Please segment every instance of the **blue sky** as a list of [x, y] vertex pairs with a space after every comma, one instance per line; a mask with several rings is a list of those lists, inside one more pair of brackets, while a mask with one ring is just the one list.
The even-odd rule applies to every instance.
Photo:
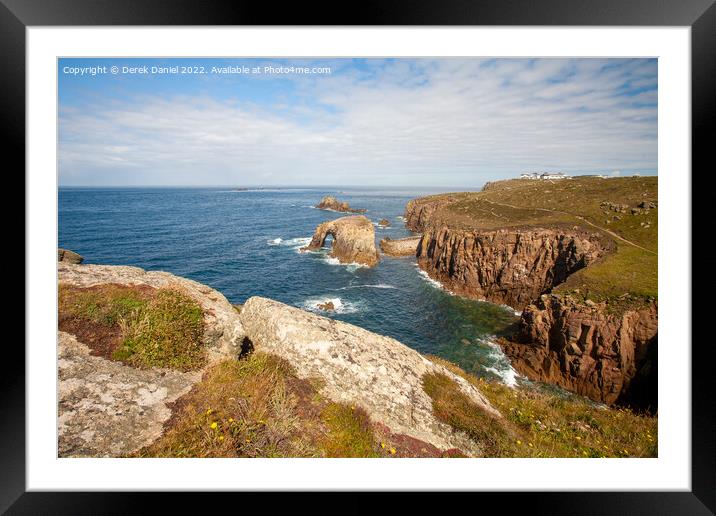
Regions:
[[[511, 177], [527, 171], [555, 170], [573, 174], [650, 175], [657, 173], [657, 59], [508, 59], [449, 58], [427, 59], [71, 59], [58, 60], [59, 116], [59, 185], [112, 186], [147, 185], [213, 185], [264, 186], [279, 185], [433, 186], [478, 187], [487, 181]], [[123, 67], [204, 67], [205, 74], [122, 74]], [[265, 73], [266, 67], [329, 67], [330, 73]], [[248, 67], [251, 73], [211, 74], [212, 67]], [[105, 66], [107, 73], [78, 75], [69, 70]], [[121, 73], [111, 74], [111, 66], [117, 66]]]

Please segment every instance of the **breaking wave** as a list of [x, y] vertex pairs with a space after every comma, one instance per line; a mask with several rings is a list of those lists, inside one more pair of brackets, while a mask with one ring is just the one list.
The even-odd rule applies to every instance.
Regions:
[[[346, 301], [340, 298], [325, 297], [309, 298], [298, 305], [300, 307], [306, 310], [323, 315], [334, 313], [341, 314], [354, 313], [360, 311], [362, 307], [361, 303]], [[322, 310], [318, 305], [327, 303], [330, 302], [334, 305], [334, 310]]]
[[512, 387], [516, 387], [518, 383], [517, 380], [522, 377], [512, 366], [509, 359], [504, 353], [498, 344], [492, 342], [488, 339], [480, 339], [483, 344], [487, 345], [490, 349], [488, 355], [495, 365], [493, 367], [483, 366], [485, 370], [489, 371], [499, 377], [505, 385]]
[[437, 289], [441, 290], [450, 295], [455, 295], [451, 291], [446, 288], [443, 284], [436, 280], [430, 277], [428, 273], [420, 268], [416, 263], [415, 266], [421, 278], [427, 282], [430, 285]]

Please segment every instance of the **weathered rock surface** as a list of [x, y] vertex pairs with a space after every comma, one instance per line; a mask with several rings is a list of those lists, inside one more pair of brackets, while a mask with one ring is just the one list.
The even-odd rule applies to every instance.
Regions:
[[390, 221], [388, 219], [384, 218], [378, 222], [378, 226], [381, 227], [390, 227], [391, 225]]
[[472, 401], [496, 417], [501, 417], [497, 412], [474, 386], [394, 339], [376, 334], [352, 325], [309, 313], [266, 298], [252, 297], [246, 301], [241, 314], [242, 323], [255, 348], [276, 354], [291, 362], [301, 378], [319, 378], [323, 386], [320, 393], [333, 400], [360, 404], [376, 422], [384, 424], [396, 433], [405, 434], [443, 449], [458, 448], [476, 456], [480, 456], [481, 448], [464, 434], [437, 420], [433, 414], [431, 398], [422, 389], [422, 375], [431, 372], [440, 372], [452, 378]]
[[115, 457], [131, 453], [151, 443], [161, 435], [164, 423], [172, 415], [168, 404], [188, 392], [201, 376], [199, 372], [185, 373], [167, 369], [159, 370], [140, 370], [103, 358], [91, 355], [88, 347], [76, 340], [74, 336], [64, 332], [58, 332], [59, 348], [58, 372], [59, 382], [58, 453], [60, 457]]
[[600, 402], [626, 404], [654, 411], [657, 405], [656, 380], [656, 357], [658, 322], [656, 301], [642, 308], [610, 313], [604, 303], [584, 303], [575, 301], [567, 296], [543, 295], [540, 299], [523, 310], [516, 342], [504, 343], [504, 349], [516, 369], [530, 378], [556, 384]]
[[58, 262], [64, 262], [74, 264], [79, 264], [83, 262], [84, 258], [80, 255], [70, 250], [63, 249], [58, 247]]
[[373, 225], [367, 217], [361, 215], [344, 217], [323, 223], [318, 226], [308, 246], [301, 250], [312, 251], [319, 250], [324, 244], [330, 234], [333, 238], [332, 249], [330, 255], [336, 258], [342, 263], [355, 263], [373, 266], [379, 262], [379, 255], [375, 246], [375, 230]]
[[422, 237], [420, 236], [416, 236], [399, 239], [395, 239], [385, 238], [380, 241], [380, 247], [384, 254], [391, 256], [415, 256], [417, 251], [418, 246]]
[[[185, 373], [163, 368], [139, 369], [90, 354], [90, 349], [68, 333], [59, 332], [59, 401], [58, 414], [59, 456], [106, 457], [128, 454], [149, 444], [161, 435], [164, 422], [172, 415], [168, 404], [188, 392], [192, 385], [200, 380], [202, 371]], [[218, 292], [202, 284], [164, 272], [148, 272], [136, 267], [92, 265], [76, 265], [58, 262], [58, 277], [60, 282], [85, 287], [101, 284], [147, 285], [156, 288], [178, 288], [196, 300], [203, 308], [208, 363], [238, 356], [245, 336], [237, 310]]]
[[237, 356], [241, 348], [241, 343], [245, 335], [236, 310], [221, 293], [203, 284], [165, 272], [155, 271], [146, 271], [138, 267], [98, 265], [75, 265], [64, 262], [58, 262], [58, 281], [82, 287], [108, 283], [131, 285], [147, 285], [157, 288], [178, 288], [198, 302], [203, 309], [205, 328], [204, 338], [210, 362], [228, 357]]
[[342, 202], [332, 196], [324, 196], [321, 200], [315, 207], [319, 209], [350, 213], [364, 213], [367, 211], [364, 209], [352, 209], [347, 202]]
[[553, 229], [504, 229], [489, 231], [451, 229], [444, 225], [436, 226], [428, 225], [416, 253], [420, 267], [451, 291], [464, 296], [504, 304], [520, 309], [566, 279], [569, 275], [590, 263], [604, 254], [605, 250], [597, 234], [570, 232]]

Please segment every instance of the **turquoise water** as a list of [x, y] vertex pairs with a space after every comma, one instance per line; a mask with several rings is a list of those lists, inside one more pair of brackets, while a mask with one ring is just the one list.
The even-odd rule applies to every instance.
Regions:
[[[515, 375], [505, 356], [491, 341], [493, 336], [513, 333], [517, 318], [512, 308], [463, 299], [446, 291], [419, 271], [414, 258], [385, 258], [374, 268], [338, 264], [328, 257], [328, 248], [316, 253], [299, 253], [297, 249], [307, 243], [317, 225], [342, 215], [312, 208], [327, 193], [349, 202], [353, 208], [367, 208], [366, 216], [375, 222], [387, 217], [393, 227], [376, 229], [376, 241], [383, 237], [399, 238], [411, 235], [400, 218], [409, 199], [438, 192], [355, 189], [272, 189], [236, 191], [226, 188], [60, 188], [59, 193], [59, 246], [82, 254], [86, 263], [128, 265], [174, 273], [206, 284], [222, 292], [232, 303], [242, 303], [254, 294], [320, 313], [397, 339], [420, 352], [441, 356], [480, 376], [514, 382]], [[335, 313], [320, 312], [315, 305], [330, 299], [338, 307]]]

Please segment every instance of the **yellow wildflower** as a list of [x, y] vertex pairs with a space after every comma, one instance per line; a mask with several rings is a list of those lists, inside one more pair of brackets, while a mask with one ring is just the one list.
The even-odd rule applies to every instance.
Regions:
[[230, 417], [228, 420], [230, 423], [234, 422], [234, 419]]
[[211, 428], [212, 429], [216, 429], [218, 425], [217, 422], [212, 422], [210, 426]]
[[206, 415], [211, 415], [213, 411], [210, 407], [208, 410], [207, 408]]
[[385, 448], [385, 443], [381, 442], [380, 444], [381, 448], [385, 449], [383, 448]]
[[517, 440], [516, 442], [519, 446], [520, 444], [521, 446], [522, 442], [521, 440]]
[[391, 447], [390, 452], [392, 455], [396, 454], [396, 450], [395, 448], [392, 448]]
[[224, 436], [222, 434], [220, 437], [219, 435], [219, 440], [222, 441], [224, 440]]

